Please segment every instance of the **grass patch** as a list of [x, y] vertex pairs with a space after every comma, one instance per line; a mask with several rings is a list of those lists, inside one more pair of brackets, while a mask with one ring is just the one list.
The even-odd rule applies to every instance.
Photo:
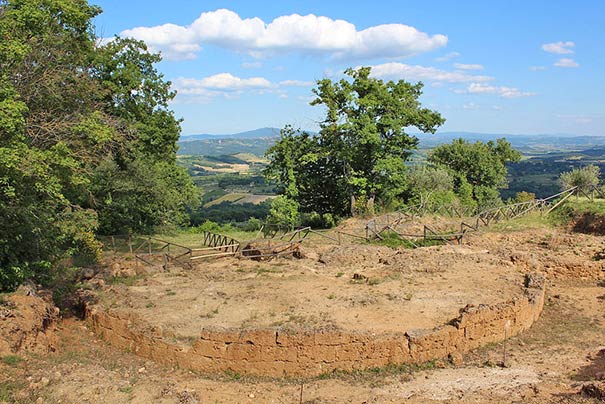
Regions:
[[143, 276], [137, 275], [133, 276], [125, 277], [120, 277], [116, 276], [111, 278], [110, 283], [111, 285], [115, 285], [122, 284], [128, 286], [134, 286], [139, 280], [143, 279]]
[[0, 383], [0, 402], [14, 402], [13, 399], [14, 393], [25, 388], [25, 383], [9, 381], [7, 382]]
[[22, 358], [16, 355], [8, 355], [3, 357], [2, 358], [2, 363], [3, 363], [9, 366], [15, 366], [24, 360]]
[[417, 372], [427, 370], [431, 370], [436, 368], [436, 359], [422, 364], [390, 364], [383, 367], [378, 367], [362, 370], [344, 371], [338, 370], [322, 374], [314, 378], [318, 380], [336, 379], [352, 381], [374, 381], [377, 379], [382, 379], [388, 376], [401, 375], [410, 375]]
[[414, 239], [411, 240], [400, 237], [397, 233], [393, 232], [383, 232], [381, 235], [382, 239], [378, 239], [370, 242], [373, 244], [383, 245], [392, 248], [397, 248], [402, 247], [411, 249], [419, 247], [439, 246], [446, 244], [446, 241], [441, 239], [426, 238]]
[[242, 379], [242, 375], [240, 373], [229, 370], [226, 370], [225, 372], [225, 376], [230, 380], [234, 381], [238, 381]]
[[521, 217], [496, 223], [486, 227], [484, 229], [489, 232], [508, 232], [521, 231], [531, 229], [537, 229], [553, 227], [554, 223], [551, 216], [544, 215], [539, 212], [533, 212]]

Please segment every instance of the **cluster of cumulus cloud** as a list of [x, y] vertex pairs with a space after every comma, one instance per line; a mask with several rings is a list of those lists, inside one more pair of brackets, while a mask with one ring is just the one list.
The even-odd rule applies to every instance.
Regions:
[[123, 31], [120, 35], [144, 40], [153, 51], [161, 51], [166, 59], [179, 60], [196, 58], [204, 45], [215, 45], [259, 57], [267, 55], [298, 51], [328, 55], [334, 58], [362, 59], [376, 57], [405, 57], [437, 49], [446, 45], [448, 41], [447, 36], [441, 34], [429, 35], [405, 24], [387, 24], [374, 26], [360, 31], [350, 22], [311, 14], [302, 16], [297, 14], [281, 16], [268, 23], [257, 17], [251, 18], [242, 18], [235, 12], [225, 9], [221, 9], [203, 13], [188, 26], [166, 24], [150, 27], [138, 27]]
[[[161, 53], [166, 60], [195, 60], [204, 46], [212, 45], [251, 56], [258, 59], [295, 52], [320, 56], [335, 60], [356, 60], [387, 59], [385, 63], [372, 65], [372, 76], [388, 79], [422, 80], [440, 85], [444, 83], [464, 83], [465, 89], [452, 89], [455, 93], [478, 94], [493, 94], [503, 98], [529, 97], [536, 94], [511, 87], [490, 85], [494, 77], [478, 73], [485, 68], [479, 64], [453, 63], [454, 70], [445, 70], [433, 67], [406, 64], [395, 60], [435, 50], [446, 46], [449, 38], [442, 34], [431, 35], [404, 24], [382, 24], [359, 30], [351, 22], [312, 14], [304, 15], [294, 14], [277, 17], [268, 23], [257, 17], [245, 19], [227, 8], [204, 12], [189, 25], [166, 24], [148, 27], [138, 27], [122, 31], [119, 35], [144, 40], [152, 51]], [[172, 83], [181, 95], [198, 96], [211, 98], [218, 95], [231, 96], [245, 90], [272, 91], [284, 96], [283, 87], [312, 86], [313, 82], [293, 80], [274, 82], [262, 77], [241, 78], [225, 72], [198, 79], [177, 77]], [[568, 41], [543, 44], [542, 49], [548, 53], [563, 55], [573, 54], [575, 43]], [[558, 67], [579, 67], [577, 63], [569, 57], [563, 57], [553, 64]], [[435, 60], [439, 62], [445, 62], [462, 56], [456, 52], [451, 52]], [[532, 71], [544, 70], [544, 66], [531, 66]], [[259, 61], [247, 64], [258, 66], [263, 64]]]

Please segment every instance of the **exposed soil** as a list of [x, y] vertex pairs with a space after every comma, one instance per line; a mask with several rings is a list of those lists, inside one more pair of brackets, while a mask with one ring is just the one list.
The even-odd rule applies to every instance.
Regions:
[[[531, 329], [502, 343], [482, 348], [449, 363], [438, 361], [416, 369], [387, 369], [303, 380], [280, 380], [244, 377], [237, 374], [199, 375], [183, 370], [166, 368], [112, 347], [97, 339], [80, 320], [65, 319], [56, 332], [55, 352], [33, 354], [22, 350], [0, 363], [0, 402], [83, 403], [362, 403], [404, 402], [409, 403], [602, 403], [598, 396], [581, 395], [582, 386], [603, 379], [605, 374], [605, 262], [597, 259], [605, 244], [602, 237], [542, 229], [503, 233], [483, 232], [467, 237], [463, 246], [434, 247], [401, 252], [383, 247], [360, 246], [311, 248], [304, 260], [282, 259], [261, 263], [233, 260], [210, 263], [186, 274], [178, 270], [147, 276], [134, 285], [112, 285], [104, 289], [102, 301], [110, 306], [127, 304], [146, 320], [167, 323], [184, 337], [206, 325], [227, 327], [244, 325], [271, 326], [272, 322], [281, 322], [280, 326], [300, 327], [329, 325], [354, 330], [362, 326], [393, 330], [407, 319], [425, 325], [451, 316], [447, 309], [492, 298], [494, 302], [515, 292], [517, 281], [528, 269], [544, 273], [548, 278], [547, 299], [543, 314]], [[186, 316], [197, 314], [194, 327], [186, 321]], [[314, 293], [303, 295], [302, 289], [311, 289]], [[412, 309], [402, 315], [400, 308]], [[354, 273], [366, 277], [355, 280]], [[438, 304], [432, 305], [425, 299], [432, 299]]]
[[504, 301], [522, 293], [524, 272], [518, 270], [509, 262], [494, 258], [485, 250], [453, 245], [412, 250], [366, 245], [333, 246], [317, 259], [285, 259], [269, 262], [256, 262], [244, 259], [229, 259], [207, 263], [192, 270], [174, 268], [167, 272], [153, 274], [131, 286], [114, 285], [101, 292], [101, 304], [116, 311], [127, 311], [151, 326], [169, 332], [168, 336], [184, 340], [197, 337], [202, 329], [244, 329], [273, 328], [304, 329], [329, 328], [349, 331], [398, 332], [438, 326], [456, 317], [460, 309], [468, 304], [493, 304]]

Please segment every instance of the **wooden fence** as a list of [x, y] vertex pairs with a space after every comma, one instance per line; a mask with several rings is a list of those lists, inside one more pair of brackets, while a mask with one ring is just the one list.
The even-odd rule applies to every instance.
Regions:
[[[366, 240], [383, 239], [386, 233], [392, 233], [416, 246], [422, 242], [433, 240], [440, 240], [446, 242], [461, 242], [464, 236], [468, 233], [504, 220], [510, 220], [537, 210], [547, 215], [574, 195], [587, 197], [592, 200], [596, 197], [605, 198], [605, 194], [598, 186], [585, 191], [575, 187], [543, 199], [539, 199], [487, 209], [475, 214], [471, 209], [454, 206], [438, 206], [416, 205], [407, 207], [397, 212], [386, 214], [368, 221], [365, 227], [365, 236], [336, 229], [324, 230], [314, 230], [309, 227], [293, 229], [267, 224], [262, 226], [256, 240], [250, 242], [242, 250], [240, 242], [230, 237], [206, 231], [202, 233], [204, 247], [192, 248], [175, 243], [151, 237], [134, 239], [131, 235], [105, 237], [105, 243], [118, 250], [118, 238], [125, 238], [127, 247], [122, 246], [122, 250], [133, 255], [137, 265], [141, 263], [166, 269], [172, 264], [192, 268], [193, 263], [200, 260], [234, 256], [256, 259], [266, 259], [294, 253], [299, 245], [312, 234], [339, 244], [347, 238]], [[422, 233], [406, 231], [404, 227], [413, 219], [428, 214], [438, 214], [443, 216], [461, 218], [458, 229], [444, 232], [437, 230], [433, 226], [423, 225]]]
[[[574, 187], [544, 199], [539, 199], [487, 209], [467, 219], [460, 222], [459, 231], [441, 232], [435, 230], [431, 227], [424, 225], [422, 234], [414, 233], [407, 233], [400, 228], [406, 218], [414, 218], [408, 212], [417, 212], [420, 208], [412, 207], [403, 213], [399, 212], [394, 216], [385, 215], [379, 218], [369, 221], [366, 227], [366, 234], [368, 239], [382, 239], [387, 232], [393, 233], [415, 245], [418, 241], [441, 240], [447, 242], [452, 241], [461, 242], [465, 234], [471, 231], [476, 231], [481, 227], [516, 218], [537, 210], [547, 214], [558, 207], [573, 195], [578, 195], [578, 187]], [[446, 212], [457, 214], [463, 212], [462, 210], [446, 210]]]

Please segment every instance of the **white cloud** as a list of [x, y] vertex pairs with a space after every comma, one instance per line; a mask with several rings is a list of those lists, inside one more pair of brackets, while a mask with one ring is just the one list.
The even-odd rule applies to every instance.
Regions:
[[542, 71], [546, 69], [546, 67], [542, 66], [530, 66], [529, 70], [534, 71]]
[[219, 96], [231, 97], [239, 95], [245, 90], [264, 90], [273, 88], [274, 86], [270, 81], [262, 77], [242, 78], [237, 77], [229, 73], [220, 73], [215, 75], [210, 76], [200, 79], [180, 77], [174, 80], [173, 86], [181, 96], [193, 96], [210, 99]]
[[315, 83], [311, 81], [291, 80], [286, 80], [279, 82], [280, 86], [297, 87], [309, 87], [314, 85]]
[[454, 67], [457, 69], [466, 70], [482, 70], [484, 69], [483, 65], [477, 64], [470, 64], [454, 63]]
[[162, 52], [164, 58], [174, 60], [188, 60], [195, 59], [197, 54], [201, 50], [201, 46], [196, 42], [194, 33], [184, 27], [173, 24], [165, 24], [160, 26], [150, 27], [139, 27], [129, 30], [122, 31], [120, 35], [124, 37], [132, 37], [144, 41], [153, 52]]
[[276, 94], [280, 99], [289, 97], [283, 87], [306, 87], [313, 86], [314, 82], [297, 80], [285, 80], [278, 83], [273, 83], [267, 79], [262, 77], [241, 78], [225, 72], [209, 76], [199, 79], [182, 77], [178, 78], [173, 81], [173, 87], [178, 93], [180, 102], [184, 102], [184, 98], [191, 99], [195, 99], [200, 102], [207, 102], [216, 97], [232, 98], [236, 98], [246, 92], [252, 92], [259, 95], [268, 94]]
[[542, 45], [542, 49], [548, 53], [561, 54], [573, 54], [574, 52], [572, 48], [576, 45], [571, 41], [562, 42], [564, 41], [559, 41], [559, 42], [544, 44]]
[[572, 68], [576, 68], [580, 66], [576, 61], [570, 58], [562, 58], [553, 64], [557, 67]]
[[563, 121], [571, 122], [577, 124], [590, 124], [597, 120], [603, 119], [603, 116], [595, 115], [588, 115], [580, 114], [582, 115], [568, 114], [559, 114], [555, 117]]
[[299, 52], [320, 54], [338, 58], [405, 57], [446, 46], [448, 39], [445, 35], [437, 34], [432, 36], [405, 24], [387, 24], [374, 26], [360, 31], [350, 22], [311, 14], [303, 16], [296, 14], [281, 16], [268, 23], [256, 17], [243, 19], [235, 12], [225, 9], [220, 9], [215, 11], [205, 12], [191, 24], [187, 26], [168, 24], [151, 27], [138, 27], [123, 31], [120, 35], [144, 40], [153, 51], [161, 51], [167, 59], [193, 59], [201, 50], [203, 45], [210, 44], [241, 52], [246, 52], [255, 57], [259, 57], [275, 53]]
[[470, 110], [475, 109], [479, 109], [480, 107], [480, 106], [472, 102], [470, 102], [463, 105], [463, 109]]
[[467, 93], [476, 94], [496, 94], [503, 98], [515, 98], [533, 96], [537, 93], [529, 92], [524, 92], [512, 87], [498, 86], [487, 85], [479, 83], [471, 83], [466, 90]]
[[432, 67], [428, 67], [416, 65], [414, 66], [395, 62], [391, 62], [372, 66], [371, 74], [375, 77], [411, 80], [421, 80], [441, 82], [459, 83], [464, 82], [484, 82], [493, 80], [493, 77], [481, 75], [475, 75], [456, 71], [452, 72], [439, 69]]
[[445, 62], [450, 60], [461, 56], [461, 54], [457, 52], [451, 52], [443, 56], [436, 58], [435, 60], [439, 62]]
[[251, 69], [255, 69], [260, 68], [264, 65], [262, 63], [257, 61], [258, 62], [244, 62], [240, 65], [244, 68]]

